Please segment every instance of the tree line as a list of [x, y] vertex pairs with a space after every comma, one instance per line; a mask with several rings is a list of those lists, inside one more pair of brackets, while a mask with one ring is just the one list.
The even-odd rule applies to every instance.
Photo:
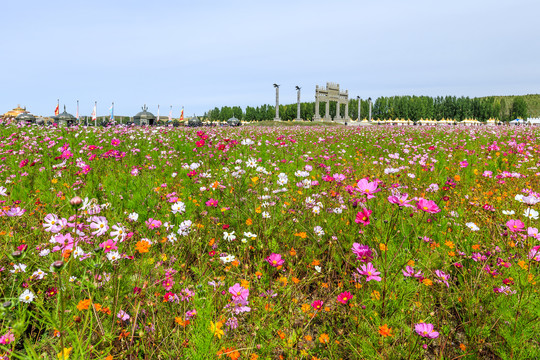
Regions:
[[[461, 121], [465, 119], [475, 119], [481, 121], [485, 121], [492, 118], [504, 121], [508, 121], [518, 118], [527, 118], [527, 104], [521, 95], [513, 97], [513, 102], [494, 97], [477, 98], [446, 96], [431, 97], [427, 96], [394, 96], [392, 97], [379, 97], [372, 104], [372, 119], [408, 119], [415, 121], [422, 119], [431, 119], [435, 120], [450, 119]], [[244, 112], [240, 106], [214, 108], [205, 113], [204, 117], [212, 121], [225, 121], [232, 117], [245, 121], [255, 121], [272, 120], [275, 116], [275, 106], [266, 104], [257, 107], [247, 106]], [[297, 119], [297, 104], [279, 105], [279, 114], [281, 119], [286, 121]], [[300, 117], [306, 120], [312, 120], [315, 115], [315, 102], [301, 102]], [[349, 99], [348, 115], [351, 119], [358, 120], [359, 99]], [[369, 100], [360, 99], [360, 118], [367, 119], [369, 115]], [[338, 110], [335, 102], [330, 102], [329, 114], [334, 119]], [[323, 118], [326, 111], [326, 103], [320, 101], [319, 112]], [[345, 105], [340, 105], [339, 112], [342, 118], [345, 114]]]

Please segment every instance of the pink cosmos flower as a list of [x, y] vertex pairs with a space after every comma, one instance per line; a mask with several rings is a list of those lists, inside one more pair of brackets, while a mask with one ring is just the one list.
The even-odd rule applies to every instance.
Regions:
[[8, 330], [8, 332], [0, 337], [0, 344], [5, 345], [7, 345], [14, 341], [15, 341], [15, 337], [11, 330]]
[[151, 218], [149, 218], [145, 223], [149, 229], [154, 229], [159, 228], [162, 224], [163, 223], [159, 220]]
[[417, 323], [419, 324], [415, 324], [415, 329], [416, 333], [422, 337], [430, 338], [433, 339], [439, 337], [439, 333], [435, 331], [434, 330], [434, 325], [429, 323]]
[[322, 309], [324, 302], [319, 300], [315, 300], [317, 301], [314, 301], [311, 305], [314, 309], [318, 311]]
[[448, 281], [450, 277], [449, 275], [440, 270], [436, 270], [435, 273], [435, 275], [440, 279], [436, 279], [435, 281], [440, 283], [444, 283], [448, 288], [449, 286], [449, 285]]
[[169, 278], [167, 278], [162, 282], [162, 286], [168, 291], [171, 290], [175, 283], [173, 279]]
[[103, 250], [104, 248], [104, 252], [107, 253], [114, 250], [117, 250], [116, 242], [111, 239], [108, 239], [108, 240], [104, 242], [99, 245]]
[[381, 272], [378, 272], [371, 262], [370, 262], [365, 265], [361, 265], [361, 270], [357, 268], [358, 273], [362, 275], [366, 276], [366, 281], [368, 282], [372, 280], [379, 281], [379, 282], [383, 279], [379, 276]]
[[392, 195], [388, 197], [388, 201], [393, 204], [395, 204], [401, 207], [414, 207], [411, 203], [410, 205], [411, 200], [407, 200], [408, 196], [408, 194], [403, 194], [399, 196], [393, 195]]
[[272, 253], [268, 258], [267, 256], [266, 260], [271, 266], [276, 267], [280, 266], [284, 264], [284, 260], [282, 259], [280, 254]]
[[335, 173], [337, 174], [333, 174], [333, 178], [334, 178], [336, 182], [340, 183], [344, 181], [346, 178], [347, 177], [343, 174]]
[[130, 319], [130, 315], [123, 310], [120, 310], [117, 315], [117, 317], [123, 321], [126, 321]]
[[529, 251], [528, 258], [535, 261], [540, 262], [540, 245], [536, 246], [535, 246]]
[[212, 198], [210, 198], [205, 204], [207, 205], [205, 206], [217, 207], [218, 205], [218, 200], [216, 200]]
[[421, 271], [415, 272], [414, 268], [410, 266], [406, 266], [406, 267], [402, 272], [405, 278], [406, 277], [411, 277], [418, 278], [422, 278], [423, 276]]
[[534, 238], [538, 240], [540, 240], [540, 236], [539, 231], [537, 228], [528, 227], [527, 232], [528, 232], [528, 236]]
[[363, 208], [362, 211], [358, 212], [356, 216], [355, 221], [356, 223], [360, 224], [360, 223], [366, 226], [370, 224], [370, 220], [369, 218], [372, 213], [372, 211], [365, 208]]
[[370, 262], [373, 258], [373, 254], [369, 246], [360, 244], [358, 243], [353, 243], [352, 252], [356, 255], [358, 260], [362, 262]]
[[346, 304], [348, 300], [352, 299], [353, 297], [353, 295], [349, 292], [343, 292], [338, 295], [337, 301], [343, 304]]
[[369, 199], [376, 197], [373, 195], [380, 190], [376, 190], [378, 186], [376, 181], [370, 182], [369, 183], [367, 179], [361, 179], [357, 184], [358, 189], [357, 190], [368, 197], [366, 198]]
[[434, 201], [428, 200], [421, 198], [417, 201], [416, 207], [420, 210], [424, 211], [428, 213], [437, 213], [441, 211], [440, 209]]
[[525, 225], [522, 221], [518, 220], [509, 220], [506, 224], [507, 227], [510, 232], [519, 232], [524, 230], [525, 226]]
[[71, 235], [69, 233], [65, 235], [61, 234], [57, 234], [54, 239], [54, 242], [58, 244], [57, 246], [53, 247], [52, 251], [54, 252], [62, 250], [73, 250], [74, 246], [78, 245], [77, 244]]
[[231, 287], [229, 288], [229, 292], [232, 296], [232, 298], [233, 302], [237, 303], [241, 303], [245, 302], [248, 298], [249, 294], [249, 289], [244, 289], [246, 288], [242, 287], [238, 282]]
[[118, 139], [112, 139], [111, 141], [111, 145], [116, 147], [117, 146], [122, 142]]
[[469, 164], [468, 164], [467, 160], [463, 160], [465, 161], [462, 161], [459, 163], [461, 168], [465, 168], [468, 167]]

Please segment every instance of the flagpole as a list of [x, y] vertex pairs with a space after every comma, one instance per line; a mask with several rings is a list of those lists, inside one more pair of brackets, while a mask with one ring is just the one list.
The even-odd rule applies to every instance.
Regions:
[[158, 103], [158, 108], [157, 115], [156, 126], [159, 121], [160, 106]]
[[77, 122], [79, 122], [79, 100], [77, 100], [77, 115], [76, 113], [77, 117]]
[[114, 102], [112, 102], [111, 115], [110, 121], [113, 122], [114, 120]]
[[95, 101], [95, 108], [94, 106], [95, 112], [95, 118], [94, 122], [95, 122], [94, 126], [97, 127], [97, 101]]

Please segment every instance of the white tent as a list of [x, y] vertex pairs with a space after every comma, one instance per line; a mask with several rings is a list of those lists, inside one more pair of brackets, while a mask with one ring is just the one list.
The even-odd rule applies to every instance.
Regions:
[[527, 121], [528, 124], [535, 125], [540, 125], [540, 118], [528, 118]]

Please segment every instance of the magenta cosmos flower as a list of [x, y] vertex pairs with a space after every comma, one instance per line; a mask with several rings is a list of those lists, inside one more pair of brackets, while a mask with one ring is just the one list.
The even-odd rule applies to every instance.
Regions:
[[428, 200], [421, 198], [417, 202], [416, 206], [418, 209], [424, 211], [428, 213], [437, 213], [441, 211], [440, 209], [434, 201]]
[[337, 301], [343, 304], [346, 304], [348, 300], [352, 299], [353, 297], [353, 295], [349, 292], [343, 292], [339, 294], [337, 298]]
[[372, 211], [364, 208], [362, 211], [358, 212], [356, 216], [355, 221], [356, 223], [360, 224], [360, 223], [366, 226], [370, 224], [370, 220], [369, 218], [372, 213]]
[[108, 240], [100, 244], [99, 247], [101, 247], [104, 251], [106, 253], [111, 252], [109, 251], [117, 250], [116, 242], [111, 239], [108, 239]]
[[362, 262], [370, 262], [373, 258], [373, 254], [369, 246], [360, 244], [358, 243], [353, 243], [352, 252], [356, 255], [358, 260]]
[[118, 139], [112, 139], [111, 141], [111, 145], [116, 147], [117, 146], [122, 142]]
[[434, 331], [434, 325], [429, 323], [417, 323], [419, 324], [415, 324], [415, 329], [416, 333], [422, 337], [430, 338], [433, 339], [439, 337], [439, 332]]
[[524, 230], [525, 226], [523, 222], [519, 220], [509, 220], [506, 224], [507, 227], [510, 232], [519, 232]]
[[366, 281], [368, 282], [372, 280], [379, 281], [379, 282], [382, 280], [380, 276], [380, 271], [379, 273], [375, 267], [370, 262], [365, 265], [362, 265], [360, 270], [357, 267], [357, 271], [362, 275], [366, 276]]
[[218, 200], [211, 198], [205, 203], [207, 205], [205, 206], [213, 207], [217, 207], [218, 205]]
[[317, 301], [314, 301], [311, 305], [314, 309], [318, 311], [322, 309], [324, 302], [319, 300], [315, 300]]
[[284, 260], [282, 259], [280, 254], [272, 253], [268, 258], [267, 256], [266, 260], [271, 266], [276, 267], [280, 266], [284, 264]]
[[375, 197], [374, 194], [380, 190], [377, 190], [378, 184], [374, 181], [369, 183], [367, 179], [361, 179], [357, 184], [358, 189], [357, 190], [363, 194], [367, 196], [367, 200]]

